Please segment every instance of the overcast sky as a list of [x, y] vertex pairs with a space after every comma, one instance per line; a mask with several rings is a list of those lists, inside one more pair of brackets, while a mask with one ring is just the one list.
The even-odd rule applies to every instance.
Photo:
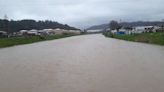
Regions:
[[73, 26], [82, 28], [85, 27], [97, 24], [107, 23], [111, 20], [118, 20], [127, 21], [131, 21], [146, 20], [144, 21], [160, 20], [164, 19], [164, 0], [0, 0], [0, 18], [2, 18], [6, 13], [10, 20], [11, 19], [17, 20], [20, 19], [27, 19], [44, 20], [49, 19], [47, 20], [52, 20], [57, 21], [61, 23], [68, 24]]

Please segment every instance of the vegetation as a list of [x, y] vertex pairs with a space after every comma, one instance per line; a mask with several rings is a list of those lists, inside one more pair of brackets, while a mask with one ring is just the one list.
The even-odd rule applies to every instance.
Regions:
[[38, 29], [36, 30], [45, 29], [53, 29], [58, 28], [70, 30], [75, 30], [76, 28], [68, 26], [67, 24], [64, 25], [57, 22], [51, 21], [45, 20], [47, 21], [43, 21], [27, 20], [20, 20], [16, 21], [12, 20], [9, 21], [5, 19], [0, 19], [0, 31], [6, 31], [11, 33], [13, 32], [17, 32], [21, 30], [25, 30]]
[[105, 36], [114, 38], [121, 39], [129, 41], [141, 42], [155, 44], [164, 45], [164, 33], [146, 33], [140, 34], [126, 35], [114, 35], [108, 32], [106, 32], [102, 34], [106, 35]]
[[113, 20], [113, 22], [112, 20], [109, 24], [111, 30], [118, 30], [122, 27], [121, 26], [118, 22]]
[[7, 38], [0, 38], [0, 48], [5, 47], [13, 46], [16, 45], [25, 44], [37, 42], [42, 41], [50, 40], [62, 38], [67, 37], [74, 36], [74, 34], [71, 34], [65, 33], [61, 35], [46, 36], [42, 37], [44, 36], [35, 36], [21, 37]]

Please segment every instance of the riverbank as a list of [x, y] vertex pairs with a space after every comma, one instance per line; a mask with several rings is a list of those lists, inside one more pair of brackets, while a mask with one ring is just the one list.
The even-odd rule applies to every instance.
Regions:
[[19, 37], [5, 38], [0, 38], [0, 48], [8, 47], [18, 45], [24, 44], [28, 44], [36, 42], [44, 41], [48, 40], [52, 40], [62, 38], [73, 36], [76, 36], [73, 34], [62, 34], [60, 35], [46, 36], [41, 37], [43, 36], [33, 36], [23, 37]]
[[153, 44], [164, 45], [164, 33], [145, 33], [139, 34], [125, 35], [112, 35], [111, 33], [107, 32], [106, 33], [102, 33], [107, 37], [109, 37], [119, 39], [130, 41], [139, 42], [148, 43]]

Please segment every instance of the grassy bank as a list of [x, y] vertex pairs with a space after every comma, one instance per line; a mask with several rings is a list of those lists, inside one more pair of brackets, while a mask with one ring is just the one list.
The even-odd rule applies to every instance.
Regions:
[[160, 45], [164, 45], [164, 33], [146, 33], [140, 34], [126, 35], [112, 35], [108, 32], [104, 33], [105, 36], [119, 39], [130, 41], [140, 42], [147, 43], [156, 44]]
[[0, 38], [0, 48], [5, 47], [13, 46], [16, 45], [27, 44], [36, 42], [50, 40], [62, 38], [73, 36], [75, 35], [73, 34], [63, 34], [61, 35], [47, 36], [42, 37], [38, 36], [25, 37], [21, 37], [7, 38]]

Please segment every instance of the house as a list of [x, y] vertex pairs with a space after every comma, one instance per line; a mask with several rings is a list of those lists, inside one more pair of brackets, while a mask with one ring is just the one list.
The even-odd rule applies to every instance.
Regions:
[[111, 33], [114, 34], [122, 35], [125, 34], [129, 35], [132, 34], [133, 28], [127, 27], [125, 27], [120, 29], [118, 30], [120, 31], [116, 30], [111, 30]]
[[156, 32], [164, 32], [164, 28], [162, 27], [158, 29], [157, 28]]
[[154, 26], [154, 29], [151, 31], [156, 32], [161, 32], [159, 31], [160, 29], [162, 33], [163, 29], [163, 28], [158, 26]]
[[145, 31], [143, 32], [147, 33], [152, 32], [156, 32], [156, 28], [155, 30], [156, 27], [152, 26], [146, 26], [145, 29]]
[[78, 35], [82, 33], [81, 32], [80, 30], [68, 30], [68, 33], [74, 34]]
[[111, 30], [112, 35], [113, 34], [117, 34], [117, 30]]
[[143, 26], [137, 26], [139, 27], [135, 27], [133, 31], [132, 29], [132, 34], [140, 34], [145, 32], [145, 27]]
[[38, 32], [38, 30], [33, 29], [28, 31], [27, 30], [27, 35], [32, 36], [39, 35]]
[[27, 34], [28, 30], [20, 30], [19, 33], [20, 35], [24, 35]]
[[7, 36], [7, 32], [3, 31], [0, 31], [0, 37], [6, 37]]
[[81, 31], [79, 30], [69, 30], [57, 28], [58, 29], [56, 29], [51, 30], [56, 34], [60, 34], [58, 35], [65, 33], [78, 34], [76, 35], [81, 34]]
[[45, 29], [41, 30], [38, 30], [38, 34], [41, 35], [54, 35], [56, 33], [52, 30], [54, 29]]
[[135, 28], [135, 32], [133, 33], [145, 33], [154, 32], [158, 32], [156, 31], [162, 27], [154, 26], [140, 26], [142, 27], [137, 27]]

